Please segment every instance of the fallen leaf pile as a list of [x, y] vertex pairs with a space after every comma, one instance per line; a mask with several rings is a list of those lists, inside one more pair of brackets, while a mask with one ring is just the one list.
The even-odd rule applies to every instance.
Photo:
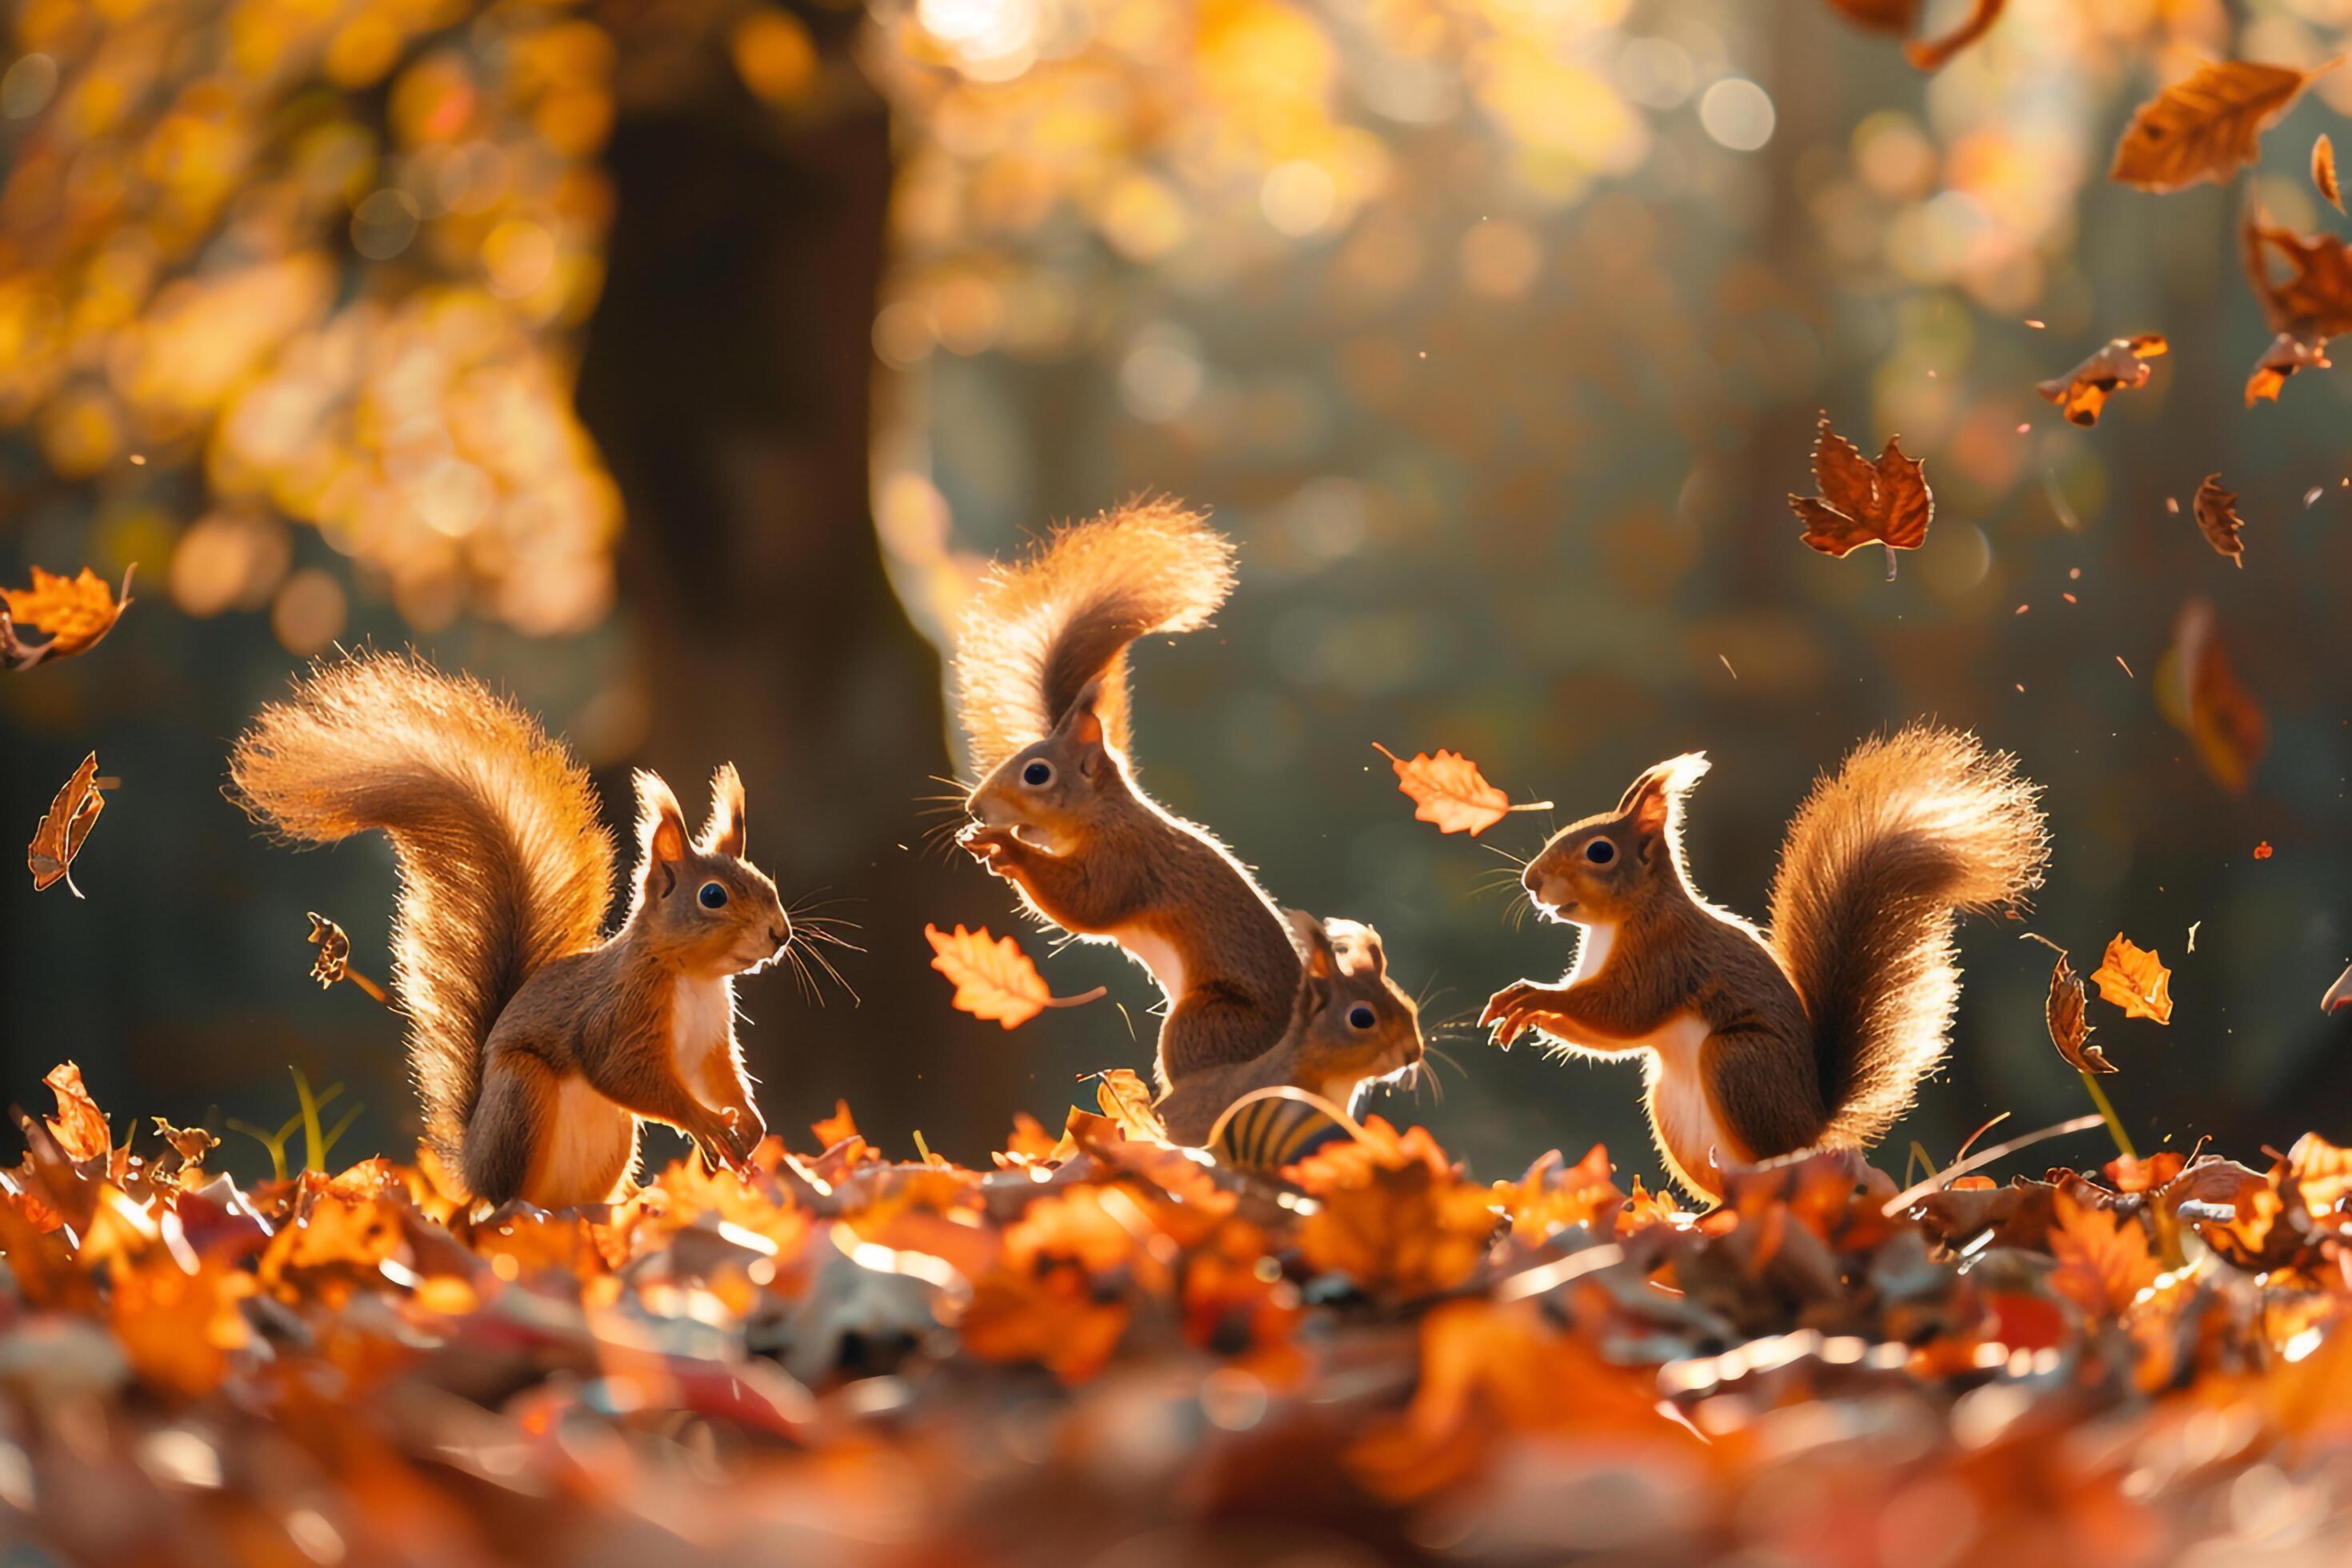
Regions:
[[2264, 1169], [2173, 1152], [1999, 1184], [1976, 1173], [1926, 1185], [1908, 1204], [1848, 1156], [1829, 1153], [1729, 1173], [1722, 1207], [1696, 1215], [1621, 1178], [1602, 1149], [1493, 1184], [1474, 1181], [1422, 1131], [1380, 1121], [1267, 1183], [1232, 1173], [1160, 1142], [1132, 1075], [1111, 1075], [1055, 1140], [1027, 1118], [988, 1171], [881, 1155], [842, 1108], [801, 1152], [765, 1141], [746, 1177], [677, 1163], [610, 1207], [468, 1215], [417, 1170], [382, 1159], [241, 1187], [202, 1131], [168, 1127], [143, 1150], [119, 1142], [70, 1063], [49, 1075], [56, 1114], [17, 1118], [26, 1152], [0, 1179], [0, 1530], [67, 1561], [425, 1563], [627, 1561], [1097, 1563], [1162, 1540], [1183, 1560], [1463, 1561], [1888, 1561], [1838, 1542], [1932, 1543], [1943, 1562], [2158, 1563], [2293, 1519], [2302, 1562], [2335, 1560], [2352, 1529], [2327, 1479], [2352, 1460], [2352, 1153], [2310, 1135]]

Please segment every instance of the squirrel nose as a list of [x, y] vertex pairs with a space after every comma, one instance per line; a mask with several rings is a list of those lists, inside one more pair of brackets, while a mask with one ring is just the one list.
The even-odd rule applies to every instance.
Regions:
[[1526, 869], [1521, 880], [1527, 891], [1532, 895], [1538, 891], [1541, 879], [1537, 863], [1530, 862]]
[[787, 944], [791, 939], [792, 931], [788, 919], [771, 928], [769, 934], [774, 946], [780, 949]]

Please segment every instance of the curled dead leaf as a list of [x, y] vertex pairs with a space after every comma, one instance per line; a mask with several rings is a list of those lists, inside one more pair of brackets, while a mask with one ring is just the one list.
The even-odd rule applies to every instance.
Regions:
[[2053, 967], [2045, 1011], [2046, 1023], [2053, 1045], [2065, 1061], [2081, 1073], [2109, 1074], [2119, 1071], [2097, 1046], [2087, 1044], [2093, 1028], [2086, 1017], [2086, 994], [2084, 984], [2063, 953]]
[[36, 891], [43, 891], [62, 879], [77, 899], [84, 896], [71, 879], [70, 868], [104, 806], [95, 752], [89, 753], [55, 796], [28, 846], [27, 862]]
[[[0, 660], [19, 672], [53, 659], [76, 657], [95, 647], [110, 632], [132, 601], [129, 595], [135, 564], [125, 571], [120, 595], [86, 565], [76, 577], [68, 578], [47, 572], [37, 565], [30, 568], [31, 587], [25, 590], [0, 589]], [[27, 645], [16, 635], [19, 626], [50, 633], [47, 642]]]
[[2120, 1007], [2128, 1016], [2150, 1019], [2159, 1025], [2168, 1025], [2174, 1009], [2168, 992], [2170, 974], [2154, 950], [2142, 950], [2120, 932], [2109, 942], [2099, 966], [2091, 976], [2103, 999]]
[[1460, 753], [1441, 749], [1434, 753], [1417, 753], [1410, 759], [1401, 758], [1377, 742], [1373, 748], [1390, 760], [1399, 782], [1399, 790], [1416, 803], [1415, 819], [1436, 825], [1443, 833], [1466, 832], [1474, 837], [1514, 812], [1551, 809], [1551, 801], [1512, 805], [1505, 793], [1486, 779], [1475, 763]]
[[2321, 132], [2314, 143], [2311, 160], [2311, 174], [2315, 186], [2326, 201], [2340, 213], [2346, 211], [2339, 189], [2332, 140], [2326, 132]]
[[1021, 1026], [1046, 1008], [1078, 1005], [1099, 998], [1107, 993], [1102, 985], [1074, 997], [1055, 998], [1034, 965], [1013, 938], [994, 939], [985, 927], [970, 931], [959, 922], [952, 933], [927, 925], [925, 933], [936, 953], [930, 966], [948, 977], [955, 988], [951, 1005], [980, 1019], [996, 1021], [1007, 1031]]
[[2185, 606], [2176, 624], [2173, 644], [2158, 668], [2155, 687], [2159, 707], [2168, 721], [2189, 737], [2208, 774], [2234, 795], [2244, 793], [2267, 750], [2270, 731], [2264, 710], [2236, 677], [2221, 641], [2211, 604], [2199, 599]]
[[2038, 383], [2036, 391], [2046, 400], [2060, 406], [2068, 422], [2085, 427], [2095, 426], [2107, 398], [2118, 390], [2144, 388], [2153, 373], [2146, 361], [2168, 353], [2168, 341], [2159, 333], [2143, 333], [2110, 340], [2063, 376]]
[[2193, 513], [2199, 528], [2212, 548], [2242, 569], [2244, 546], [2240, 534], [2243, 524], [2236, 510], [2237, 494], [2221, 488], [2219, 473], [2208, 475], [2198, 489], [2193, 500]]
[[1866, 543], [1876, 542], [1886, 547], [1890, 580], [1895, 574], [1895, 550], [1919, 548], [1932, 519], [1933, 496], [1924, 478], [1924, 459], [1908, 458], [1899, 449], [1899, 437], [1890, 437], [1877, 460], [1865, 459], [1854, 445], [1835, 434], [1825, 413], [1819, 420], [1812, 465], [1818, 494], [1810, 498], [1791, 493], [1788, 498], [1792, 511], [1805, 525], [1802, 542], [1822, 552], [1838, 558]]

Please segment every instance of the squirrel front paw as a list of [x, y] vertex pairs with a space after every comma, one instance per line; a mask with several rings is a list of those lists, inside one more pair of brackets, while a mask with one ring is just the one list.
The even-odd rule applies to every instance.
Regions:
[[970, 824], [958, 834], [956, 843], [992, 870], [995, 870], [997, 858], [1012, 851], [1015, 846], [1011, 831], [976, 821]]
[[1496, 1043], [1507, 1049], [1529, 1026], [1542, 1027], [1543, 1020], [1559, 1016], [1552, 1005], [1561, 994], [1561, 988], [1522, 980], [1495, 994], [1480, 1017], [1481, 1026], [1494, 1026]]

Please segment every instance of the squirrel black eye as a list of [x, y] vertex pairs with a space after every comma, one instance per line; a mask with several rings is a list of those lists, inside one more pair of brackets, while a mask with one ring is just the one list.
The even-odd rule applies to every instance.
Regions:
[[1050, 764], [1042, 760], [1034, 760], [1027, 764], [1022, 773], [1023, 782], [1031, 787], [1042, 787], [1051, 783], [1054, 776], [1054, 771]]
[[728, 903], [729, 896], [726, 888], [718, 881], [710, 881], [702, 885], [698, 891], [698, 898], [700, 904], [707, 909], [715, 910], [722, 908]]
[[1348, 1015], [1348, 1021], [1350, 1026], [1359, 1031], [1370, 1031], [1376, 1024], [1376, 1014], [1369, 1004], [1358, 1003], [1350, 1008]]
[[1607, 865], [1615, 858], [1616, 850], [1612, 842], [1605, 838], [1597, 838], [1587, 844], [1584, 852], [1589, 862], [1597, 865]]

